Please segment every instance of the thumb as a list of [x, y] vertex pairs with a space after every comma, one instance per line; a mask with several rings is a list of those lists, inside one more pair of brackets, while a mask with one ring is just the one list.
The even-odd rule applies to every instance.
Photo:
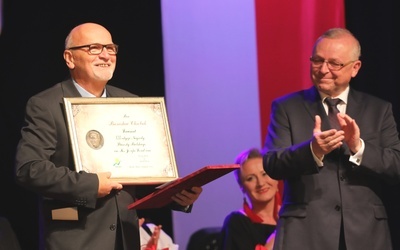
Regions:
[[316, 115], [315, 118], [315, 123], [313, 131], [313, 134], [318, 133], [322, 132], [321, 131], [321, 119], [319, 115]]

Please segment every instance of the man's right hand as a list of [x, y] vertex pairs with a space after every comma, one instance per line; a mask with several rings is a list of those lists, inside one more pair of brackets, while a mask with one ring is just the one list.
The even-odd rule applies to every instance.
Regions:
[[109, 194], [114, 189], [120, 190], [123, 188], [122, 184], [119, 183], [110, 179], [111, 175], [111, 172], [101, 172], [97, 174], [99, 182], [98, 193], [98, 198], [104, 197], [105, 196]]
[[315, 118], [315, 126], [313, 130], [312, 149], [314, 153], [317, 157], [321, 159], [323, 155], [327, 154], [336, 149], [342, 146], [344, 138], [344, 131], [340, 130], [332, 129], [324, 131], [321, 131], [321, 120], [320, 116], [316, 115]]

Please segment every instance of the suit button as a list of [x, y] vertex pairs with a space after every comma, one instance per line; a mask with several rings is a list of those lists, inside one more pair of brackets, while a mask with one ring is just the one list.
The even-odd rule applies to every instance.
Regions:
[[345, 178], [342, 174], [340, 177], [340, 181], [344, 181], [345, 179]]
[[116, 229], [116, 224], [111, 224], [110, 227], [109, 227], [111, 231], [115, 231]]
[[341, 209], [342, 208], [338, 205], [336, 205], [334, 209], [337, 211], [340, 211]]

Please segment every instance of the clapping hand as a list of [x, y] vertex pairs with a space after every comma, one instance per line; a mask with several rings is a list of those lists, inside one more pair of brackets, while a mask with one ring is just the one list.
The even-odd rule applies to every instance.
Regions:
[[311, 143], [313, 151], [316, 156], [321, 159], [324, 155], [329, 153], [334, 150], [338, 148], [343, 144], [343, 140], [345, 139], [344, 131], [340, 130], [332, 129], [324, 131], [321, 131], [321, 120], [320, 116], [316, 115], [315, 118], [315, 125], [313, 131], [313, 136], [312, 143]]
[[[161, 228], [163, 226], [159, 225], [157, 226], [155, 226], [152, 234], [151, 237], [147, 243], [148, 244], [143, 245], [141, 249], [144, 250], [157, 250], [158, 241], [160, 236]], [[144, 218], [140, 218], [139, 221], [139, 226], [141, 227], [143, 224], [145, 220]]]

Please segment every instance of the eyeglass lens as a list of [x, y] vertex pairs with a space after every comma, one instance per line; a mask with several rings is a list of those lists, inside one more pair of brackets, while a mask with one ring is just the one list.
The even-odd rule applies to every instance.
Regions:
[[101, 44], [91, 44], [93, 45], [89, 45], [89, 53], [95, 55], [101, 54], [104, 48], [106, 49], [107, 53], [112, 54], [117, 54], [118, 50], [118, 46], [114, 44], [103, 45]]

